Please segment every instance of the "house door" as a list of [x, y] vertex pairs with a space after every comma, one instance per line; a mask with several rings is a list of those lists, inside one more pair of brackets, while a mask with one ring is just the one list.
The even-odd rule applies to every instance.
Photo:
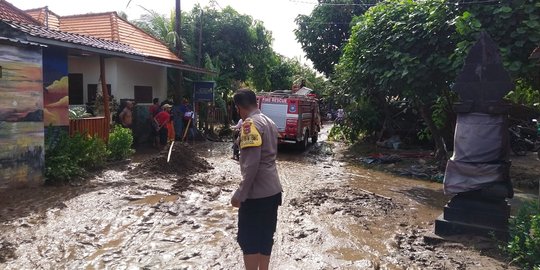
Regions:
[[70, 73], [68, 76], [68, 82], [69, 100], [69, 104], [72, 105], [83, 105], [84, 103], [83, 82], [83, 74], [75, 73]]

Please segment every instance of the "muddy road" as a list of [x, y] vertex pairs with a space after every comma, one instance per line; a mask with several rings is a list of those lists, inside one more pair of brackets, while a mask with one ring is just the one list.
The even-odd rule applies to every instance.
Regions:
[[[135, 165], [146, 162], [144, 158], [136, 159], [134, 163], [110, 168], [79, 187], [50, 187], [3, 192], [0, 208], [0, 269], [242, 269], [241, 251], [236, 243], [236, 210], [229, 206], [230, 197], [240, 181], [238, 164], [230, 158], [230, 145], [226, 143], [205, 143], [193, 146], [214, 168], [206, 172], [190, 175], [167, 176], [156, 174], [142, 175]], [[460, 242], [424, 242], [424, 235], [433, 230], [433, 221], [440, 213], [448, 197], [442, 196], [442, 184], [406, 179], [348, 164], [341, 145], [326, 143], [324, 139], [304, 153], [285, 149], [280, 152], [278, 166], [284, 190], [284, 202], [279, 211], [279, 219], [271, 265], [272, 269], [511, 269], [500, 256], [491, 242], [479, 239], [470, 239]]]

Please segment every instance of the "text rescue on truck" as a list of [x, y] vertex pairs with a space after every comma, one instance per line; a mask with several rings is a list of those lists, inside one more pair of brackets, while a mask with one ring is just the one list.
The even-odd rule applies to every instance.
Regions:
[[263, 113], [273, 120], [278, 127], [280, 143], [295, 143], [299, 148], [304, 149], [308, 146], [310, 138], [312, 143], [317, 142], [319, 133], [321, 129], [321, 119], [319, 109], [319, 104], [316, 95], [312, 94], [313, 90], [306, 87], [303, 87], [296, 91], [286, 90], [278, 90], [271, 92], [267, 92], [259, 93], [257, 97], [259, 107]]

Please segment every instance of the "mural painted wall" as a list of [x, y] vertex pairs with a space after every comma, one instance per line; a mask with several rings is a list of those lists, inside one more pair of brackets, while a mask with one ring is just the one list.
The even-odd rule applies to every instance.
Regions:
[[0, 156], [0, 188], [41, 184], [43, 178], [44, 148], [43, 107], [42, 56], [40, 47], [18, 47], [0, 44]]
[[68, 63], [67, 50], [59, 48], [53, 48], [49, 47], [43, 49], [43, 79], [44, 117], [44, 123], [46, 127], [51, 125], [56, 126], [69, 126], [69, 113], [68, 108], [69, 104], [68, 89]]

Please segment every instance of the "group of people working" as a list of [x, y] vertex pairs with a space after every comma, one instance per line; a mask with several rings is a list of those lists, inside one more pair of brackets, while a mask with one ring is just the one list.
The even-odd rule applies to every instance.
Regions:
[[[153, 103], [149, 109], [149, 114], [151, 126], [151, 133], [153, 146], [157, 147], [164, 146], [170, 141], [175, 140], [185, 140], [187, 136], [193, 134], [188, 134], [192, 127], [194, 127], [193, 121], [194, 113], [187, 99], [182, 100], [182, 102], [175, 103], [168, 100], [164, 101], [160, 104], [158, 98], [154, 98]], [[133, 125], [133, 111], [135, 104], [131, 101], [126, 101], [118, 114], [118, 123], [122, 125], [123, 127], [132, 129]]]
[[181, 141], [185, 140], [189, 132], [193, 126], [193, 118], [194, 114], [186, 98], [181, 103], [173, 104], [169, 101], [165, 101], [160, 104], [158, 98], [154, 98], [152, 104], [149, 109], [150, 118], [152, 126], [153, 145], [156, 147], [163, 147], [170, 141], [174, 140]]

